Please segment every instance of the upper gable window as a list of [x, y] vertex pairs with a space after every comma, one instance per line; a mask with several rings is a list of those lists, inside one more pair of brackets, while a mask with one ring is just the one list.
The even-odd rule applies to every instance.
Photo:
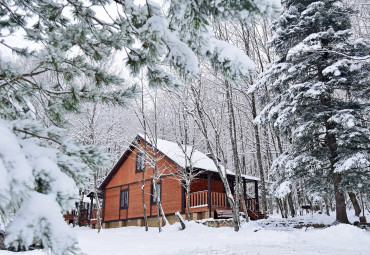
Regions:
[[136, 172], [141, 172], [143, 171], [145, 167], [145, 163], [144, 154], [140, 152], [139, 151], [136, 155]]

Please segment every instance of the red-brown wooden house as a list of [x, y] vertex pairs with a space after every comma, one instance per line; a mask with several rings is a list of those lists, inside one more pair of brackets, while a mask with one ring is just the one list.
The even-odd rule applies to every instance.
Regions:
[[[153, 155], [152, 145], [148, 140], [146, 143], [142, 135], [137, 135], [134, 141], [124, 153], [105, 179], [99, 188], [102, 192], [103, 196], [102, 221], [104, 228], [138, 225], [143, 226], [142, 179], [142, 169], [144, 165], [139, 163], [143, 157], [142, 148], [145, 148], [149, 155]], [[212, 159], [199, 151], [195, 150], [192, 155], [193, 168], [203, 172], [191, 184], [190, 200], [191, 202], [190, 211], [192, 219], [217, 218], [216, 210], [225, 209], [230, 209], [227, 200], [223, 185]], [[157, 166], [158, 170], [161, 174], [160, 181], [160, 197], [164, 211], [170, 223], [175, 222], [177, 218], [173, 215], [177, 212], [185, 214], [187, 209], [186, 207], [185, 190], [176, 177], [179, 168], [184, 168], [185, 155], [180, 146], [176, 143], [158, 139], [157, 143], [158, 159]], [[147, 213], [149, 226], [156, 226], [156, 205], [153, 201], [152, 191], [153, 177], [153, 170], [149, 164], [145, 164], [145, 202]], [[257, 184], [259, 178], [243, 175], [243, 179], [244, 185], [252, 189], [255, 197], [247, 199], [251, 219], [258, 219], [260, 214], [258, 212], [258, 188]], [[234, 175], [232, 172], [227, 170], [227, 175], [231, 183], [233, 183]]]

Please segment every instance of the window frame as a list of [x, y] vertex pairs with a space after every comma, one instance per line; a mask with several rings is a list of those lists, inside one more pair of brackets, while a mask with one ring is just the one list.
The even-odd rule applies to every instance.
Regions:
[[[129, 190], [128, 188], [126, 189], [121, 189], [120, 192], [120, 200], [119, 205], [120, 209], [128, 209], [129, 203]], [[127, 199], [126, 204], [125, 202], [122, 206], [122, 198], [124, 198], [124, 193], [126, 193], [127, 191]]]
[[[151, 185], [151, 200], [150, 200], [152, 205], [158, 204], [156, 203], [158, 202], [154, 200], [155, 198], [154, 193], [153, 182]], [[157, 181], [157, 185], [159, 186], [160, 191], [159, 198], [162, 203], [162, 183], [160, 180], [158, 183]]]
[[[145, 167], [145, 162], [141, 162], [142, 161], [144, 161], [144, 154], [141, 152], [137, 152], [136, 154], [136, 158], [135, 173], [139, 173], [144, 171]], [[140, 162], [139, 161], [140, 158]], [[140, 165], [141, 163], [141, 167]]]

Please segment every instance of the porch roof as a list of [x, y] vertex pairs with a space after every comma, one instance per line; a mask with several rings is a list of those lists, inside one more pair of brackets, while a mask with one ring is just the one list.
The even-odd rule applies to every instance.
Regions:
[[[95, 200], [95, 195], [93, 190], [89, 190], [87, 193], [86, 197], [91, 198], [92, 196]], [[103, 198], [104, 197], [102, 191], [99, 189], [97, 189], [97, 193], [99, 198]]]

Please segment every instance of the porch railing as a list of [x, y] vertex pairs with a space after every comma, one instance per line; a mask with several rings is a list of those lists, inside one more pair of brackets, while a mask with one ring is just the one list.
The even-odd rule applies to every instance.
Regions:
[[249, 198], [251, 199], [246, 199], [246, 205], [249, 210], [251, 210], [256, 211], [257, 209], [257, 203], [256, 198]]
[[190, 207], [196, 207], [207, 206], [208, 204], [208, 195], [207, 191], [201, 191], [192, 193], [189, 194], [190, 198]]
[[[189, 194], [190, 200], [190, 208], [208, 206], [208, 192], [206, 191], [201, 191], [197, 192], [191, 193]], [[211, 206], [213, 207], [230, 208], [227, 198], [226, 193], [215, 192], [211, 192]], [[246, 204], [249, 210], [256, 210], [256, 199], [254, 198], [249, 198], [251, 199], [246, 199]], [[242, 205], [240, 205], [240, 208], [242, 208]]]
[[[92, 209], [91, 215], [91, 219], [97, 219], [97, 211], [99, 210], [95, 209]], [[100, 208], [100, 217], [102, 217], [102, 212]]]
[[[79, 224], [79, 226], [84, 226], [88, 224], [89, 218], [89, 211], [88, 209], [84, 209], [80, 211], [81, 215], [80, 213]], [[64, 216], [65, 219], [71, 221], [73, 221], [75, 216], [77, 213], [77, 211], [75, 210], [70, 211], [72, 212], [67, 212]]]
[[211, 193], [211, 206], [220, 207], [228, 207], [228, 203], [226, 195], [226, 193], [212, 192]]

